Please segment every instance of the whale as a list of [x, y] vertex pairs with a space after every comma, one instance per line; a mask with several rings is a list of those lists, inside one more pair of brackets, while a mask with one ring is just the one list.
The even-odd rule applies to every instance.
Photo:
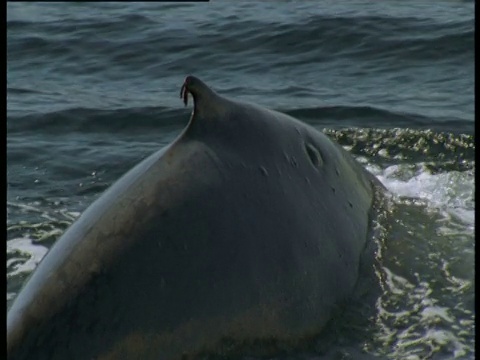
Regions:
[[193, 110], [188, 124], [173, 142], [149, 156], [125, 174], [92, 203], [55, 243], [26, 282], [7, 312], [7, 359], [194, 359], [210, 354], [230, 354], [240, 350], [247, 353], [259, 343], [270, 344], [257, 351], [266, 354], [286, 344], [294, 347], [319, 333], [354, 293], [369, 244], [376, 199], [383, 186], [345, 150], [320, 131], [288, 115], [253, 104], [230, 99], [219, 94], [195, 76], [189, 75], [184, 80], [180, 95], [186, 106], [193, 97]]

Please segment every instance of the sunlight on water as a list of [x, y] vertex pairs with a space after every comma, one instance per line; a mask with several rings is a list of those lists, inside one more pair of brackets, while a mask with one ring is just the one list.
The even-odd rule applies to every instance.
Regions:
[[374, 349], [392, 359], [422, 359], [427, 358], [452, 359], [470, 359], [474, 351], [474, 249], [473, 245], [474, 217], [474, 170], [461, 172], [455, 171], [433, 174], [426, 170], [423, 164], [399, 164], [382, 169], [375, 166], [367, 166], [393, 194], [393, 214], [389, 227], [382, 262], [384, 293], [378, 298]]

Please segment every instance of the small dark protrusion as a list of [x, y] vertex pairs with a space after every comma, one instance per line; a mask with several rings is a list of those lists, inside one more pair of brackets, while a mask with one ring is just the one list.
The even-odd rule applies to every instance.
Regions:
[[348, 202], [349, 206], [352, 208], [353, 208], [353, 204], [349, 201]]
[[188, 94], [190, 93], [196, 102], [198, 96], [202, 95], [207, 96], [212, 94], [214, 92], [206, 84], [195, 76], [189, 75], [185, 79], [180, 91], [180, 98], [182, 98], [186, 107], [188, 104]]
[[191, 87], [194, 82], [195, 78], [194, 77], [189, 75], [185, 79], [180, 91], [180, 98], [182, 98], [185, 106], [189, 105], [188, 104], [188, 94], [191, 93]]
[[187, 106], [188, 104], [188, 89], [185, 81], [181, 88], [180, 94], [180, 98], [183, 98], [184, 105]]
[[201, 80], [194, 76], [190, 75], [185, 78], [185, 79], [180, 91], [180, 97], [183, 101], [185, 106], [187, 106], [189, 94], [191, 94], [193, 99], [194, 105], [193, 113], [199, 115], [209, 113], [210, 117], [218, 116], [222, 107], [218, 105], [221, 103], [221, 97], [219, 96]]

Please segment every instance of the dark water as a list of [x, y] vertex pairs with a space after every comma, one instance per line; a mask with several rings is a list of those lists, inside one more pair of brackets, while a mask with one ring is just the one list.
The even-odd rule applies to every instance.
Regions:
[[348, 325], [356, 322], [349, 318], [326, 349], [298, 349], [291, 358], [323, 359], [328, 358], [357, 359], [383, 356], [389, 359], [474, 359], [474, 150], [474, 2], [452, 0], [420, 2], [315, 1], [183, 3], [7, 3], [7, 299], [10, 304], [27, 276], [66, 227], [111, 184], [135, 164], [176, 137], [188, 120], [189, 109], [184, 109], [178, 95], [184, 76], [194, 74], [224, 95], [257, 103], [292, 115], [324, 131], [343, 145], [394, 193], [390, 222], [384, 226], [384, 239], [379, 260], [383, 291], [375, 302], [373, 316], [350, 315], [363, 324], [360, 331]]

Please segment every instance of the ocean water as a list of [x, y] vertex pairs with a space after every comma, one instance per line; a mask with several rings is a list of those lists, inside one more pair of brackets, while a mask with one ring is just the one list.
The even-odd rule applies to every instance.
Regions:
[[153, 152], [172, 141], [186, 125], [191, 109], [185, 109], [178, 94], [185, 75], [195, 74], [220, 93], [282, 111], [308, 123], [335, 139], [380, 179], [392, 194], [387, 220], [383, 223], [376, 262], [381, 291], [370, 305], [368, 314], [348, 311], [333, 333], [319, 335], [317, 346], [280, 355], [276, 359], [471, 359], [475, 358], [474, 219], [475, 202], [474, 189], [475, 151], [474, 118], [474, 2], [449, 0], [405, 2], [401, 1], [301, 1], [278, 2], [140, 3], [7, 3], [7, 308], [26, 279], [59, 236], [87, 206], [126, 171]]

